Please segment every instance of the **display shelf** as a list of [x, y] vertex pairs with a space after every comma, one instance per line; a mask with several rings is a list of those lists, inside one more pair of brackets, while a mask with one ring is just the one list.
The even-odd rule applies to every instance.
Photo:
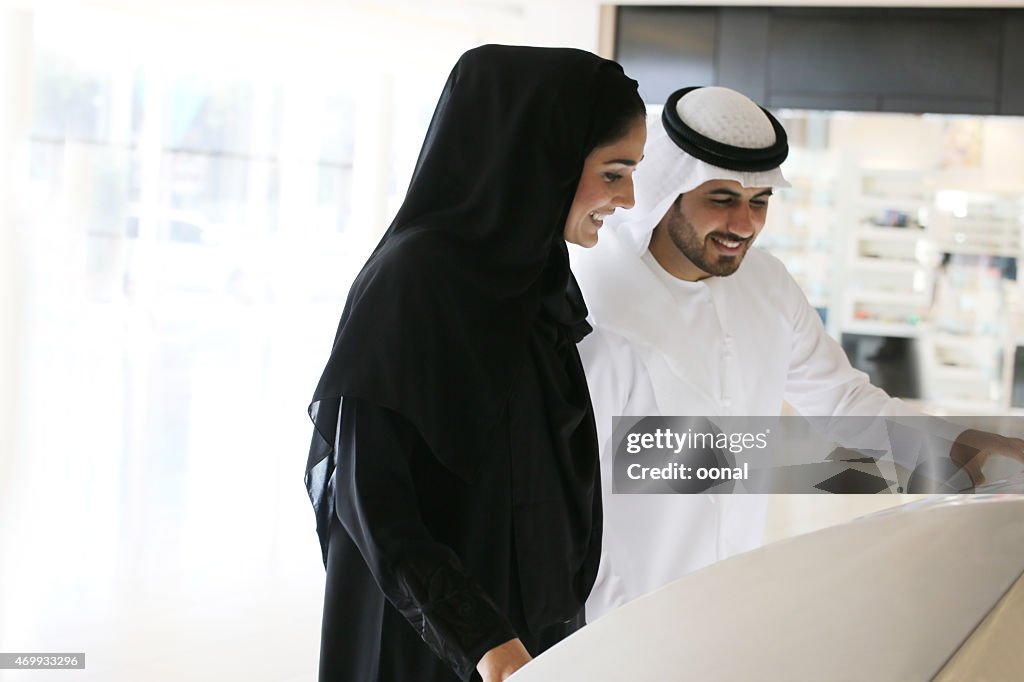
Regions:
[[920, 355], [922, 362], [923, 393], [926, 398], [964, 407], [1001, 411], [1009, 407], [1010, 377], [1004, 359], [1006, 355], [1006, 338], [997, 335], [955, 334], [936, 330], [933, 323], [925, 326], [920, 337]]
[[877, 304], [911, 308], [918, 311], [927, 309], [930, 304], [930, 297], [924, 293], [900, 291], [896, 292], [877, 289], [855, 291], [848, 292], [848, 297], [855, 302], [866, 304]]
[[1017, 195], [1005, 195], [954, 190], [937, 190], [936, 195], [936, 209], [933, 213], [932, 226], [933, 238], [944, 252], [977, 255], [995, 255], [1015, 258], [1021, 254], [1022, 211], [1024, 206]]
[[1017, 197], [938, 189], [953, 183], [942, 171], [912, 172], [882, 171], [860, 168], [846, 178], [845, 221], [849, 233], [841, 259], [843, 276], [831, 303], [842, 311], [835, 332], [915, 339], [924, 400], [975, 412], [1010, 410], [1013, 381], [1013, 348], [1008, 339], [1011, 333], [1024, 336], [1024, 286], [1001, 278], [1016, 277], [1016, 259], [1021, 256], [1024, 226], [1024, 203]]
[[895, 337], [913, 338], [917, 336], [919, 330], [916, 325], [901, 323], [892, 323], [857, 320], [845, 320], [842, 325], [842, 333]]
[[[892, 145], [877, 148], [874, 160], [854, 146], [799, 151], [786, 171], [793, 188], [777, 192], [771, 203], [776, 220], [767, 225], [758, 244], [782, 259], [815, 308], [825, 308], [826, 330], [837, 340], [848, 334], [912, 339], [924, 396], [932, 404], [948, 405], [971, 411], [1005, 411], [1011, 409], [1016, 342], [1024, 346], [1024, 281], [1017, 279], [1017, 261], [1024, 253], [1024, 196], [986, 184], [989, 178], [1006, 176], [981, 170], [985, 159], [935, 154], [933, 158], [891, 153]], [[852, 125], [844, 121], [842, 135], [851, 140]], [[950, 142], [944, 131], [932, 149]], [[1021, 378], [1018, 402], [1024, 403], [1024, 382]]]
[[1003, 248], [998, 246], [974, 244], [974, 245], [951, 242], [936, 241], [935, 246], [940, 252], [964, 255], [989, 256], [1017, 257], [1017, 248]]
[[[928, 298], [924, 295], [913, 293], [872, 290], [846, 291], [844, 308], [843, 331], [891, 336], [913, 336], [928, 312]], [[863, 331], [867, 325], [877, 328], [878, 331]]]
[[978, 369], [974, 367], [968, 367], [939, 365], [929, 368], [935, 379], [939, 381], [974, 381], [980, 379]]
[[928, 271], [928, 267], [916, 261], [904, 260], [897, 260], [874, 258], [867, 258], [854, 256], [850, 264], [859, 270], [864, 270], [871, 271], [870, 275], [874, 276], [879, 273], [889, 273], [902, 274]]
[[922, 245], [925, 236], [923, 230], [914, 228], [900, 228], [865, 226], [862, 222], [852, 235], [852, 256], [862, 262], [888, 262], [920, 264], [926, 252]]
[[[966, 416], [975, 415], [1009, 414], [1013, 412], [1000, 400], [965, 399], [943, 394], [939, 399], [924, 401], [928, 404], [935, 405], [941, 405], [941, 412], [938, 408], [931, 410], [931, 414], [962, 415]], [[1017, 414], [1024, 415], [1024, 410], [1018, 410]]]

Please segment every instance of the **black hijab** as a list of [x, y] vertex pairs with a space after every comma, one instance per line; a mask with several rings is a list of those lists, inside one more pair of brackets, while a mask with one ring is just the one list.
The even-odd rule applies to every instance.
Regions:
[[465, 52], [450, 74], [435, 110], [402, 207], [350, 289], [330, 357], [308, 410], [316, 426], [307, 463], [306, 484], [318, 516], [318, 532], [326, 538], [332, 453], [341, 396], [358, 397], [401, 414], [412, 423], [439, 461], [470, 483], [519, 369], [526, 358], [528, 338], [539, 313], [566, 327], [576, 341], [588, 332], [585, 303], [571, 274], [562, 231], [586, 157], [602, 133], [594, 122], [616, 93], [637, 89], [617, 64], [581, 50], [488, 45]]

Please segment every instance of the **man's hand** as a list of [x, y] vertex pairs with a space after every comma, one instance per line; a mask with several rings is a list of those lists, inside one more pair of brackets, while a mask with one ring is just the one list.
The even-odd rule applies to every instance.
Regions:
[[950, 449], [950, 459], [968, 473], [975, 486], [983, 484], [985, 480], [982, 468], [991, 455], [1001, 455], [1012, 458], [1024, 463], [1024, 440], [1017, 438], [1010, 438], [997, 434], [973, 429], [969, 429], [961, 433]]
[[532, 658], [519, 639], [513, 639], [488, 651], [481, 659], [477, 666], [477, 670], [480, 674], [484, 682], [502, 682], [533, 659]]

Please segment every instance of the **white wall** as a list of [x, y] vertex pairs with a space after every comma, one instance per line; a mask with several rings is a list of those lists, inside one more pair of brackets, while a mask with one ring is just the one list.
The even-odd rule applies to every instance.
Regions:
[[30, 125], [32, 86], [32, 17], [30, 12], [0, 9], [0, 102], [4, 102], [0, 109], [0, 518], [4, 513], [5, 504], [11, 497], [15, 449], [17, 445], [20, 420], [20, 398], [23, 302], [24, 282], [24, 255], [19, 230], [19, 219], [23, 219], [24, 206], [18, 203], [19, 190], [24, 188], [19, 166], [25, 159], [25, 139]]

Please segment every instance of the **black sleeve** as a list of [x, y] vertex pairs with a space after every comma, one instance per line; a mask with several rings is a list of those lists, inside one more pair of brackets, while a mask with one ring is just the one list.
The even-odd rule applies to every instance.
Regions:
[[338, 433], [336, 483], [336, 506], [338, 517], [358, 548], [386, 598], [407, 618], [429, 647], [465, 681], [471, 677], [481, 657], [490, 649], [516, 637], [515, 632], [481, 587], [463, 569], [457, 556], [450, 548], [435, 541], [421, 519], [417, 504], [417, 496], [430, 494], [429, 482], [414, 480], [409, 461], [421, 441], [415, 429], [399, 414], [354, 398], [344, 398]]

